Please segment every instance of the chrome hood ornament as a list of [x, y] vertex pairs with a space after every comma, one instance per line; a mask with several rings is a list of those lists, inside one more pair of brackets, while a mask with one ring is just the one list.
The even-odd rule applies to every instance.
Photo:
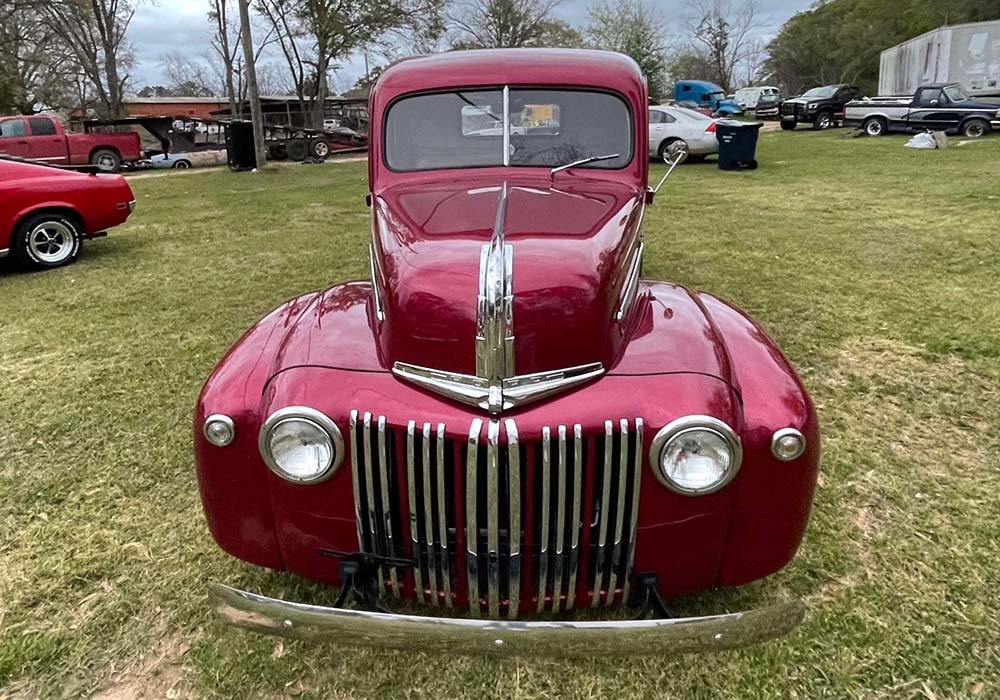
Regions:
[[504, 229], [509, 187], [505, 181], [501, 189], [498, 209], [491, 241], [482, 247], [477, 315], [476, 356], [476, 376], [441, 371], [396, 361], [392, 371], [397, 377], [460, 402], [480, 407], [493, 415], [554, 395], [604, 374], [603, 365], [599, 362], [559, 370], [515, 376], [515, 340], [513, 328], [513, 247], [504, 242]]

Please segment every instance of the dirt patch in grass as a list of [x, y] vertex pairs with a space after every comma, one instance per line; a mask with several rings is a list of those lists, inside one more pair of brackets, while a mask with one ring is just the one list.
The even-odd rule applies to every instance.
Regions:
[[184, 657], [190, 648], [190, 643], [183, 639], [164, 640], [149, 656], [134, 666], [123, 670], [114, 677], [110, 685], [91, 696], [91, 700], [149, 700], [167, 698], [180, 698], [184, 696], [186, 672], [184, 668]]

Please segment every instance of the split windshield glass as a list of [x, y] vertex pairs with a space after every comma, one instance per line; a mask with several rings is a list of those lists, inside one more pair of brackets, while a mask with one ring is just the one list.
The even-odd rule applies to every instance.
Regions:
[[632, 122], [628, 105], [620, 98], [611, 94], [592, 91], [523, 89], [478, 90], [435, 93], [402, 98], [391, 105], [385, 121], [385, 159], [389, 168], [400, 171], [499, 166], [551, 168], [595, 156], [621, 154], [613, 159], [593, 162], [578, 167], [600, 169], [621, 169], [633, 159]]

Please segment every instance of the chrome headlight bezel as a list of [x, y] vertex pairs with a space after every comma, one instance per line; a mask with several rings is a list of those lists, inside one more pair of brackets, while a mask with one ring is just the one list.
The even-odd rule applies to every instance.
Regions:
[[[785, 428], [776, 431], [772, 436], [771, 445], [771, 451], [774, 457], [780, 461], [785, 462], [792, 462], [800, 458], [805, 454], [807, 447], [807, 442], [803, 434], [798, 430], [794, 428]], [[785, 438], [795, 438], [798, 442], [798, 450], [792, 455], [784, 455], [780, 450], [780, 443]]]
[[[207, 442], [216, 447], [226, 447], [233, 443], [236, 437], [236, 430], [235, 423], [232, 418], [224, 414], [212, 414], [206, 417], [202, 427], [202, 433]], [[214, 435], [210, 429], [215, 423], [228, 430], [228, 437], [220, 440]]]
[[[315, 484], [328, 480], [338, 471], [343, 462], [346, 450], [342, 433], [336, 423], [325, 414], [315, 409], [301, 406], [292, 406], [280, 409], [269, 416], [262, 426], [259, 433], [258, 446], [261, 456], [271, 471], [284, 480], [296, 484]], [[326, 468], [309, 478], [299, 478], [287, 472], [277, 463], [271, 450], [270, 439], [272, 431], [280, 424], [292, 420], [298, 420], [311, 423], [329, 436], [333, 454], [332, 458]]]
[[[743, 453], [740, 437], [728, 424], [714, 417], [702, 415], [690, 415], [675, 420], [665, 426], [657, 433], [652, 442], [649, 453], [649, 461], [657, 480], [668, 489], [681, 495], [694, 496], [706, 495], [718, 492], [733, 481], [741, 468]], [[731, 465], [722, 479], [705, 488], [693, 489], [680, 485], [668, 477], [662, 465], [662, 454], [672, 440], [696, 430], [711, 432], [721, 438], [728, 444], [731, 454]]]

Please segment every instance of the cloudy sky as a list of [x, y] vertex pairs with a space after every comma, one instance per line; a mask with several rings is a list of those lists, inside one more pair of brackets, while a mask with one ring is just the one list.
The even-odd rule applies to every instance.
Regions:
[[[207, 18], [208, 0], [146, 0], [139, 5], [128, 34], [138, 62], [132, 73], [131, 87], [136, 90], [145, 85], [165, 82], [159, 65], [162, 54], [177, 51], [199, 55], [208, 48], [212, 30]], [[765, 37], [773, 36], [784, 21], [793, 14], [810, 6], [814, 0], [759, 0], [761, 32]], [[572, 25], [581, 26], [587, 21], [587, 5], [593, 0], [563, 0], [556, 13]], [[667, 18], [676, 25], [675, 30], [679, 33], [684, 23], [686, 0], [657, 0]], [[335, 83], [350, 85], [363, 74], [363, 63], [356, 59], [344, 64]]]

